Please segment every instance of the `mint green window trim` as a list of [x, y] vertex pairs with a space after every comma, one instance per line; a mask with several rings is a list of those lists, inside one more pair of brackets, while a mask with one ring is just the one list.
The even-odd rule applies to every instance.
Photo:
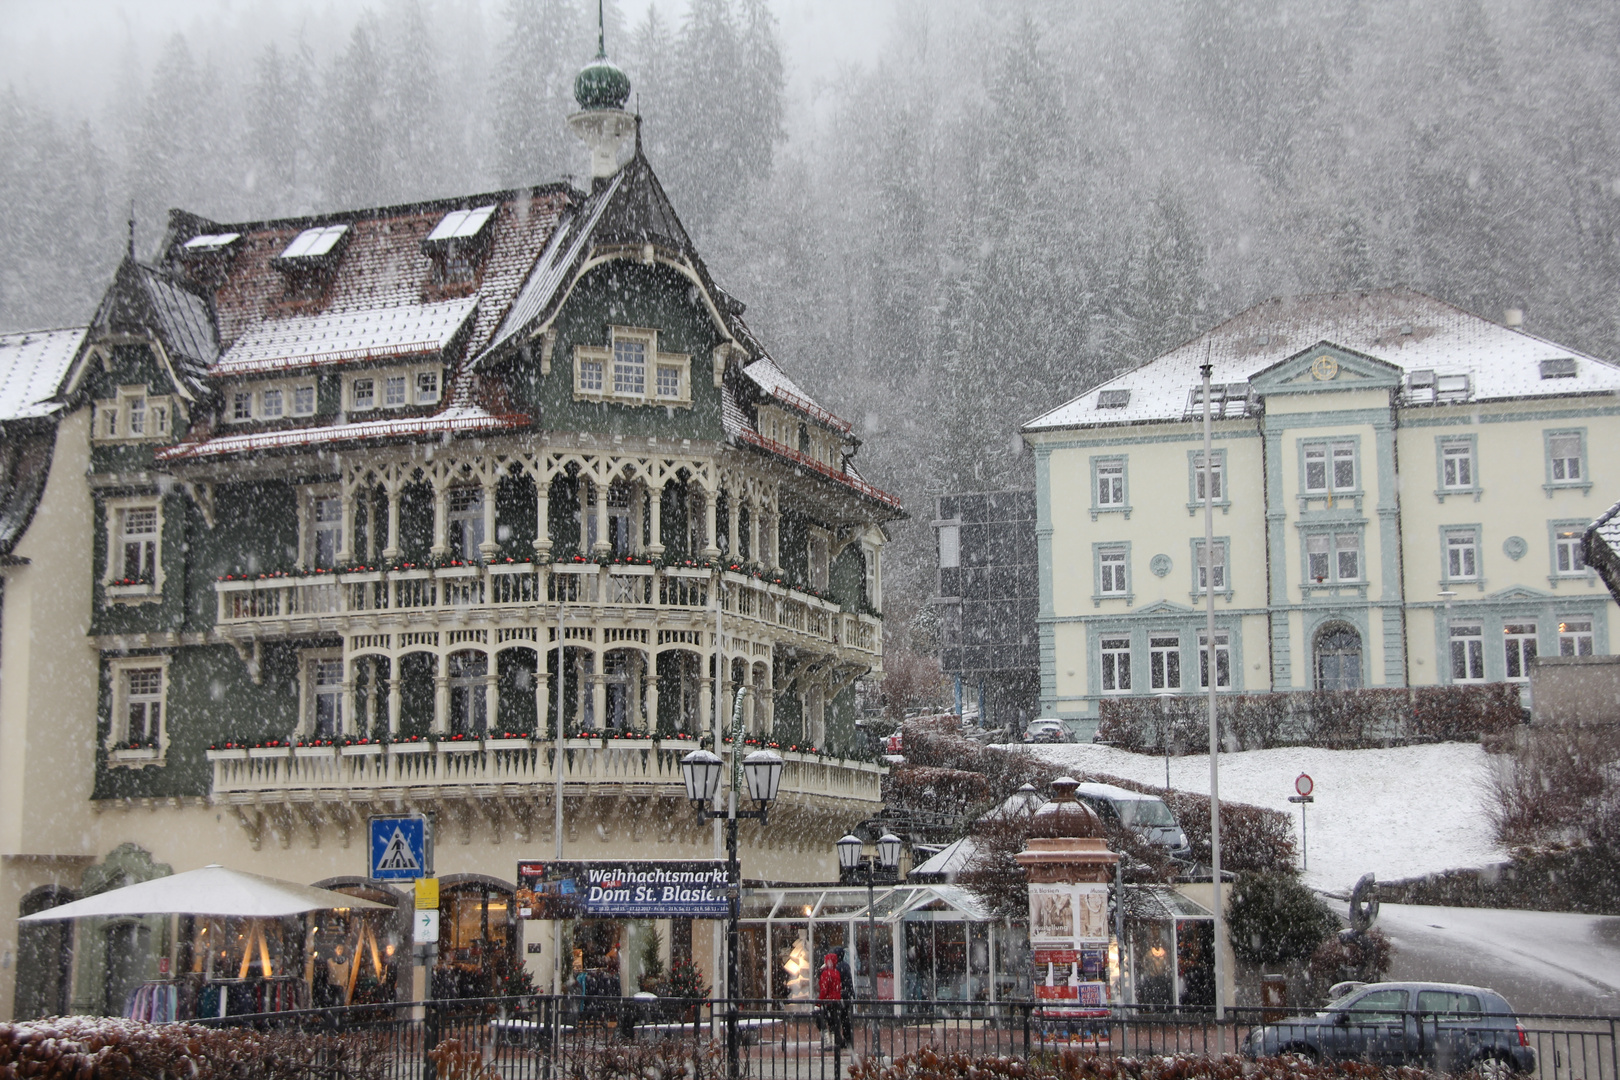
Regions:
[[[1550, 499], [1558, 490], [1579, 490], [1584, 494], [1588, 494], [1593, 486], [1589, 466], [1589, 446], [1586, 427], [1544, 429], [1545, 476], [1544, 491]], [[1567, 439], [1578, 439], [1573, 457], [1566, 453]]]
[[[1366, 598], [1369, 584], [1365, 518], [1297, 523], [1300, 551], [1300, 588], [1302, 596], [1307, 598], [1314, 594], [1343, 595], [1340, 590], [1351, 589], [1361, 598]], [[1323, 581], [1317, 582], [1311, 568], [1312, 541], [1326, 540], [1327, 569]], [[1338, 575], [1342, 566], [1341, 551], [1350, 551], [1339, 538], [1353, 537], [1357, 575], [1352, 578], [1343, 578]]]
[[[1215, 549], [1221, 556], [1219, 567], [1221, 571], [1221, 583], [1213, 590], [1217, 596], [1223, 596], [1229, 604], [1232, 600], [1233, 593], [1230, 537], [1217, 535], [1214, 539]], [[1205, 590], [1200, 587], [1200, 550], [1204, 542], [1203, 536], [1189, 539], [1190, 549], [1189, 565], [1191, 570], [1190, 585], [1190, 595], [1195, 602], [1201, 600], [1205, 594]]]
[[[1099, 607], [1103, 601], [1123, 601], [1128, 607], [1134, 603], [1134, 577], [1131, 561], [1131, 542], [1100, 542], [1092, 544], [1093, 552], [1094, 607]], [[1105, 580], [1105, 556], [1117, 556], [1107, 562], [1107, 576]], [[1110, 589], [1104, 586], [1123, 586]]]
[[1567, 549], [1564, 553], [1574, 560], [1583, 559], [1581, 539], [1586, 529], [1591, 523], [1590, 518], [1552, 520], [1548, 522], [1549, 583], [1555, 589], [1560, 582], [1589, 582], [1595, 577], [1595, 571], [1590, 567], [1582, 565], [1579, 569], [1561, 569], [1560, 533], [1574, 533], [1573, 537], [1563, 538]]
[[[1486, 579], [1483, 558], [1485, 545], [1482, 525], [1478, 523], [1444, 525], [1440, 528], [1441, 587], [1473, 586], [1483, 593], [1486, 586]], [[1470, 536], [1472, 540], [1473, 577], [1467, 574], [1467, 561], [1461, 544], [1452, 542], [1454, 537], [1459, 540], [1465, 536]], [[1453, 575], [1452, 570], [1451, 555], [1455, 551], [1458, 556], [1460, 573]]]
[[[1437, 501], [1443, 505], [1447, 497], [1470, 496], [1477, 502], [1482, 496], [1483, 490], [1480, 483], [1477, 435], [1472, 433], [1443, 435], [1435, 437], [1437, 487], [1436, 491]], [[1462, 448], [1466, 448], [1466, 456], [1455, 453]], [[1466, 483], [1459, 474], [1467, 469]]]
[[1128, 462], [1126, 454], [1096, 455], [1090, 458], [1088, 474], [1090, 479], [1091, 513], [1094, 522], [1103, 513], [1122, 513], [1125, 519], [1129, 520], [1131, 512]]
[[[1230, 492], [1230, 479], [1227, 467], [1226, 449], [1215, 449], [1212, 454], [1215, 465], [1215, 477], [1221, 495], [1211, 503], [1224, 514], [1229, 513], [1231, 505]], [[1187, 508], [1190, 516], [1202, 511], [1205, 503], [1198, 496], [1200, 461], [1203, 455], [1202, 448], [1187, 451], [1188, 471], [1188, 499]]]
[[[1360, 510], [1365, 494], [1360, 434], [1346, 434], [1335, 436], [1314, 436], [1296, 440], [1299, 485], [1296, 494], [1301, 514], [1309, 511], [1313, 502], [1322, 504], [1322, 508], [1334, 508], [1341, 502], [1351, 500], [1354, 507]], [[1352, 449], [1351, 459], [1353, 474], [1352, 484], [1348, 487], [1336, 487], [1334, 481], [1334, 448], [1348, 444]], [[1324, 450], [1325, 489], [1308, 489], [1308, 451], [1319, 448]]]

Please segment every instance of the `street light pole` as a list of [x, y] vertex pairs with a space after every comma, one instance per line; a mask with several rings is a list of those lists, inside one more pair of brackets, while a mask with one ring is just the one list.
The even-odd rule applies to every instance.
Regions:
[[1203, 383], [1203, 452], [1205, 531], [1204, 558], [1204, 582], [1206, 598], [1206, 649], [1204, 657], [1208, 695], [1208, 713], [1210, 769], [1211, 859], [1213, 895], [1214, 967], [1215, 988], [1214, 1006], [1218, 1040], [1221, 1024], [1225, 1018], [1223, 942], [1225, 926], [1222, 898], [1219, 783], [1217, 693], [1218, 680], [1215, 619], [1213, 504], [1213, 464], [1211, 398], [1212, 365], [1207, 360], [1201, 367]]
[[[862, 861], [863, 840], [853, 834], [848, 834], [835, 843], [841, 870], [866, 886], [868, 894], [867, 919], [868, 968], [870, 972], [872, 1000], [877, 1000], [875, 939], [874, 888], [881, 875], [883, 884], [891, 883], [896, 879], [900, 852], [903, 841], [892, 833], [887, 833], [878, 840], [878, 865]], [[874, 1005], [871, 1015], [871, 1030], [869, 1056], [875, 1062], [881, 1063], [882, 1055], [877, 1010]]]
[[[727, 1015], [727, 1048], [728, 1078], [739, 1077], [738, 1005], [741, 868], [738, 850], [738, 820], [757, 819], [764, 828], [770, 806], [777, 798], [783, 767], [783, 758], [772, 750], [757, 750], [738, 763], [744, 732], [742, 720], [746, 687], [738, 686], [732, 728], [733, 778], [726, 811], [709, 808], [717, 792], [724, 764], [718, 755], [705, 749], [691, 752], [682, 759], [681, 765], [687, 797], [702, 820], [724, 819], [727, 854], [728, 908], [727, 947], [727, 989], [729, 1004]], [[756, 809], [740, 810], [737, 806], [738, 789], [744, 781]]]

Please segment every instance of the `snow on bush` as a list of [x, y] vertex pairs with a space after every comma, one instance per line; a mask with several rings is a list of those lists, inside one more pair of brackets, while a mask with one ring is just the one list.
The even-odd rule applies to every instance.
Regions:
[[0, 1080], [289, 1080], [380, 1080], [387, 1059], [374, 1038], [363, 1035], [318, 1035], [181, 1024], [151, 1024], [118, 1018], [74, 1016], [0, 1025]]

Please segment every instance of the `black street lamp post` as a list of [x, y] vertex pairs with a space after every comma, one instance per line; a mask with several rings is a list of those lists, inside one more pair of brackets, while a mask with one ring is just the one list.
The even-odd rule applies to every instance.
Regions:
[[[741, 737], [734, 727], [733, 750], [734, 763], [732, 785], [727, 808], [722, 810], [711, 809], [724, 765], [719, 756], [707, 750], [697, 750], [683, 757], [681, 764], [687, 796], [703, 819], [719, 818], [726, 822], [728, 902], [727, 955], [727, 1045], [728, 1077], [738, 1077], [738, 1031], [739, 931], [741, 876], [738, 849], [738, 820], [746, 818], [759, 820], [764, 827], [770, 804], [776, 799], [783, 769], [783, 758], [772, 750], [758, 750], [751, 753], [737, 766], [735, 758], [741, 747]], [[745, 776], [748, 793], [757, 808], [741, 811], [737, 806], [738, 772]], [[742, 697], [738, 694], [739, 716]]]
[[[868, 893], [867, 919], [868, 925], [867, 969], [869, 973], [871, 998], [877, 999], [876, 977], [877, 963], [875, 941], [874, 886], [878, 883], [890, 884], [896, 881], [902, 840], [891, 833], [886, 833], [877, 841], [878, 865], [862, 859], [863, 841], [859, 837], [849, 833], [835, 843], [841, 870], [847, 879], [866, 885]], [[871, 1023], [870, 1058], [875, 1062], [881, 1062], [880, 1027], [874, 1005]]]

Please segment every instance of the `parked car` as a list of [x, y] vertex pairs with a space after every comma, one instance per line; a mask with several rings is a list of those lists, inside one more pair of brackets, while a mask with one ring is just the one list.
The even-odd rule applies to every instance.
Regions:
[[1314, 1060], [1357, 1059], [1384, 1066], [1414, 1065], [1450, 1074], [1473, 1070], [1482, 1075], [1535, 1072], [1537, 1056], [1506, 998], [1488, 988], [1442, 983], [1388, 982], [1357, 986], [1315, 1014], [1289, 1018], [1252, 1029], [1243, 1050], [1248, 1057], [1294, 1054]]
[[1023, 743], [1069, 743], [1074, 741], [1063, 721], [1052, 719], [1038, 719], [1030, 722], [1024, 731]]
[[1148, 842], [1167, 850], [1172, 858], [1190, 861], [1192, 854], [1189, 843], [1170, 809], [1161, 798], [1103, 783], [1083, 783], [1076, 788], [1075, 795], [1092, 807], [1106, 823], [1116, 823], [1136, 833]]

